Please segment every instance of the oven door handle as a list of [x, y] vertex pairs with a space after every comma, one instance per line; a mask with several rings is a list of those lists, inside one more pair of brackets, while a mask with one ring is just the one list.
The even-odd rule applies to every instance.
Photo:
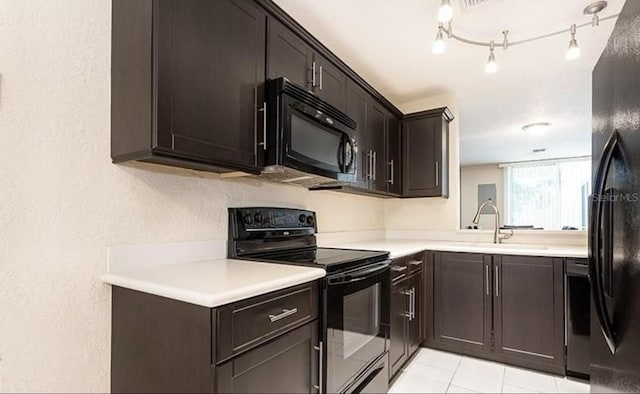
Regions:
[[351, 283], [361, 281], [373, 277], [377, 275], [385, 270], [389, 269], [391, 261], [387, 260], [382, 262], [381, 262], [363, 269], [359, 269], [339, 274], [333, 275], [328, 277], [328, 281], [329, 285], [339, 285]]

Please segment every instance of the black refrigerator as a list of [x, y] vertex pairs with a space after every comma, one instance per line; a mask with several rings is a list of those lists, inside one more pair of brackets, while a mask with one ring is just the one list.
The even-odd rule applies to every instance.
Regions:
[[627, 0], [606, 47], [593, 72], [593, 132], [592, 136], [593, 162], [593, 193], [590, 206], [589, 245], [589, 276], [592, 294], [591, 341], [591, 389], [592, 393], [611, 392], [640, 392], [640, 25], [640, 0]]

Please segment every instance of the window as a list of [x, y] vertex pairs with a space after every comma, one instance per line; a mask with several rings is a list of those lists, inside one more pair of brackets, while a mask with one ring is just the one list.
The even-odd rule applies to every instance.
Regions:
[[585, 158], [563, 160], [522, 163], [501, 166], [506, 167], [506, 191], [507, 213], [505, 225], [529, 226], [551, 230], [560, 230], [564, 227], [570, 227], [582, 230], [587, 229], [588, 209], [588, 200], [591, 190], [591, 158]]

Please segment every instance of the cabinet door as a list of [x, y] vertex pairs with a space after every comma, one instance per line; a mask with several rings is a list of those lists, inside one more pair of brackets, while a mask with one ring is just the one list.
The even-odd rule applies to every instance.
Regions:
[[268, 79], [275, 79], [281, 77], [285, 77], [294, 83], [308, 90], [313, 90], [312, 79], [313, 51], [306, 43], [285, 26], [273, 18], [269, 18], [269, 23], [267, 65]]
[[344, 112], [346, 105], [347, 76], [329, 61], [321, 56], [316, 54], [314, 58], [316, 59], [317, 77], [316, 85], [314, 92], [325, 101], [340, 110]]
[[367, 110], [367, 140], [369, 143], [369, 149], [372, 155], [371, 159], [373, 172], [370, 184], [370, 189], [374, 191], [383, 192], [387, 192], [387, 164], [385, 155], [386, 151], [386, 110], [371, 97], [368, 101]]
[[357, 187], [362, 188], [368, 188], [369, 177], [368, 179], [369, 170], [368, 151], [369, 151], [366, 131], [367, 129], [366, 115], [367, 111], [367, 95], [364, 90], [353, 81], [347, 80], [346, 107], [346, 114], [352, 118], [357, 123], [356, 132], [356, 167], [356, 173], [355, 180], [352, 184]]
[[439, 196], [448, 197], [448, 123], [440, 116], [434, 116], [404, 121], [402, 128], [403, 177], [403, 197], [434, 197]]
[[255, 349], [245, 353], [224, 364], [216, 367], [216, 388], [215, 392], [224, 393], [314, 393], [318, 391], [313, 386], [318, 384], [318, 367], [319, 353], [315, 348], [318, 344], [318, 322], [314, 321], [275, 339]]
[[408, 306], [409, 298], [407, 284], [407, 280], [405, 279], [392, 284], [391, 289], [391, 296], [390, 345], [389, 355], [390, 361], [390, 378], [399, 370], [407, 359], [407, 349], [406, 345], [408, 328]]
[[434, 339], [436, 343], [455, 351], [474, 354], [491, 352], [491, 319], [492, 315], [491, 306], [491, 257], [480, 254], [456, 253], [436, 253], [434, 271]]
[[506, 361], [517, 362], [523, 365], [535, 367], [534, 363], [558, 367], [558, 373], [564, 365], [564, 342], [563, 329], [564, 325], [563, 296], [563, 259], [521, 256], [494, 256], [494, 272], [495, 280], [493, 292], [494, 308], [495, 352], [504, 356]]
[[402, 168], [401, 157], [400, 120], [387, 111], [387, 133], [386, 137], [387, 149], [387, 160], [388, 170], [387, 183], [388, 181], [387, 189], [388, 193], [398, 195], [400, 195], [402, 191], [401, 186], [401, 166]]
[[413, 303], [411, 310], [413, 315], [408, 324], [407, 353], [408, 357], [411, 357], [419, 348], [423, 339], [423, 312], [422, 314], [423, 304], [424, 290], [422, 272], [420, 271], [409, 278], [408, 288], [413, 292], [411, 303]]
[[258, 125], [258, 110], [264, 100], [259, 96], [258, 88], [265, 80], [265, 50], [266, 16], [256, 4], [248, 0], [169, 0], [156, 2], [158, 8], [156, 28], [157, 42], [157, 130], [153, 143], [154, 151], [171, 153], [178, 156], [224, 164], [228, 163], [257, 167], [256, 142], [256, 132]]

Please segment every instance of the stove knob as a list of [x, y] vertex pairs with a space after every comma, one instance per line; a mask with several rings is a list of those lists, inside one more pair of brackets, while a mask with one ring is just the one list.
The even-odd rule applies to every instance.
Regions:
[[306, 215], [304, 214], [300, 214], [299, 218], [299, 222], [302, 223], [304, 223], [306, 220]]
[[245, 214], [243, 218], [246, 225], [250, 225], [253, 224], [253, 216], [250, 214]]
[[313, 226], [314, 224], [314, 217], [312, 216], [308, 216], [306, 219], [306, 221], [309, 226]]
[[258, 212], [258, 213], [255, 214], [254, 217], [255, 222], [259, 224], [260, 222], [261, 224], [264, 218], [262, 214]]

